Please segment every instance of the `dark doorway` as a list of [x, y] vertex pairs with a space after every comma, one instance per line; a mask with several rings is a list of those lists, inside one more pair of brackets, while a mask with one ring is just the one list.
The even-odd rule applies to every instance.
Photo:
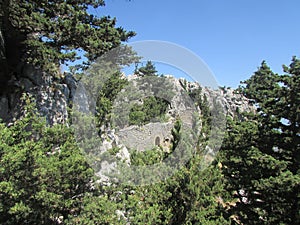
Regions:
[[155, 141], [155, 145], [158, 146], [160, 146], [160, 137], [156, 137]]

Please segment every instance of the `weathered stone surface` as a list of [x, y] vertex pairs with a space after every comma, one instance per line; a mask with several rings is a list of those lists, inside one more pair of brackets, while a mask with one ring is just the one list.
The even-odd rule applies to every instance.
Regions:
[[68, 73], [66, 74], [65, 75], [63, 79], [64, 84], [68, 85], [67, 86], [68, 91], [69, 89], [69, 96], [65, 96], [70, 100], [72, 100], [75, 94], [78, 84], [77, 80], [71, 75], [73, 74]]
[[[201, 89], [201, 94], [202, 96], [206, 95], [209, 105], [210, 103], [210, 107], [212, 107], [214, 101], [216, 101], [220, 104], [219, 108], [224, 110], [224, 114], [231, 116], [238, 116], [242, 112], [254, 112], [256, 108], [252, 105], [251, 105], [248, 99], [242, 95], [236, 92], [236, 90], [228, 87], [229, 88], [220, 88], [216, 90], [208, 87], [202, 87], [199, 83], [193, 82], [183, 81], [183, 79], [179, 79], [180, 84], [183, 86], [183, 83], [186, 87], [184, 88], [188, 91], [191, 91], [195, 89]], [[199, 112], [201, 113], [200, 110], [199, 108]]]
[[23, 70], [22, 71], [21, 78], [25, 78], [28, 79], [36, 86], [43, 84], [51, 84], [53, 79], [49, 76], [43, 72], [39, 70], [32, 66], [24, 66]]
[[117, 158], [123, 161], [128, 165], [130, 165], [130, 154], [128, 150], [125, 146], [121, 145], [118, 146], [120, 149], [116, 155]]
[[[218, 102], [219, 108], [225, 114], [231, 116], [240, 116], [240, 113], [246, 111], [256, 111], [246, 98], [229, 88], [222, 88], [215, 90], [201, 86], [198, 83], [185, 81], [181, 79], [177, 79], [171, 76], [167, 76], [169, 83], [164, 91], [164, 85], [155, 93], [153, 85], [145, 83], [137, 82], [140, 78], [134, 75], [127, 78], [134, 87], [130, 90], [139, 96], [140, 92], [135, 92], [138, 86], [141, 90], [145, 94], [141, 96], [150, 96], [159, 93], [163, 96], [164, 93], [168, 94], [174, 92], [173, 98], [169, 99], [170, 105], [166, 113], [166, 120], [163, 122], [151, 122], [142, 126], [126, 126], [113, 129], [109, 126], [104, 128], [101, 138], [102, 144], [99, 148], [100, 153], [104, 153], [113, 148], [119, 148], [115, 155], [115, 159], [124, 162], [130, 167], [130, 149], [135, 149], [141, 151], [153, 149], [155, 146], [159, 146], [168, 152], [172, 139], [172, 130], [177, 119], [180, 118], [187, 129], [198, 129], [193, 133], [198, 135], [202, 127], [201, 122], [193, 120], [197, 114], [199, 119], [202, 111], [199, 107], [196, 108], [194, 103], [187, 93], [195, 89], [201, 89], [201, 96], [206, 96], [209, 104], [212, 108], [214, 102]], [[21, 94], [25, 92], [31, 95], [36, 99], [36, 103], [39, 113], [46, 118], [48, 124], [65, 123], [69, 120], [68, 108], [74, 99], [81, 106], [76, 109], [83, 113], [92, 112], [90, 107], [95, 108], [95, 102], [89, 98], [86, 91], [71, 74], [66, 74], [60, 79], [55, 79], [48, 75], [32, 67], [24, 67], [22, 77], [14, 77], [8, 82], [11, 90], [4, 95], [0, 96], [0, 118], [9, 123], [20, 116], [23, 103], [20, 100]], [[102, 161], [100, 166], [101, 170], [97, 172], [99, 179], [98, 181], [103, 185], [112, 185], [112, 180], [106, 175], [117, 168], [116, 162]], [[131, 101], [130, 96], [125, 96], [124, 90], [120, 93], [121, 101], [115, 104], [126, 104]], [[212, 149], [207, 149], [207, 162], [210, 162], [214, 157]], [[121, 107], [121, 111], [125, 109]]]
[[119, 137], [120, 142], [128, 148], [138, 150], [140, 151], [153, 149], [156, 146], [168, 146], [172, 137], [171, 132], [174, 125], [172, 121], [167, 123], [150, 123], [143, 126], [130, 126], [120, 130], [115, 134]]
[[20, 77], [13, 76], [8, 82], [10, 89], [0, 97], [1, 102], [0, 105], [0, 118], [6, 122], [10, 122], [21, 116], [21, 110], [24, 103], [20, 99], [23, 93], [27, 93], [35, 98], [37, 108], [41, 116], [45, 117], [48, 124], [66, 123], [69, 118], [68, 111], [68, 107], [72, 101], [77, 85], [77, 81], [69, 73], [61, 79], [55, 79], [51, 76], [31, 66], [24, 66]]
[[[201, 115], [201, 109], [195, 107], [194, 103], [188, 95], [187, 92], [200, 88], [202, 96], [206, 96], [211, 108], [217, 101], [218, 105], [217, 110], [221, 110], [223, 114], [232, 116], [237, 115], [241, 112], [246, 111], [254, 111], [254, 107], [250, 105], [248, 99], [239, 94], [235, 93], [233, 89], [228, 88], [224, 89], [213, 90], [205, 87], [201, 87], [198, 83], [183, 81], [170, 76], [167, 76], [173, 89], [174, 95], [171, 100], [169, 109], [167, 111], [167, 122], [151, 122], [145, 125], [139, 126], [122, 126], [115, 130], [108, 127], [104, 129], [104, 133], [102, 137], [103, 143], [100, 151], [106, 151], [117, 145], [122, 151], [118, 153], [118, 158], [124, 160], [130, 163], [130, 155], [128, 149], [133, 149], [141, 151], [152, 149], [156, 146], [160, 146], [165, 149], [169, 148], [172, 137], [172, 131], [176, 119], [180, 118], [187, 129], [195, 129], [194, 134], [199, 133], [202, 126], [201, 121], [195, 122], [195, 114]], [[139, 86], [139, 82], [134, 80], [140, 78], [136, 76], [129, 76], [129, 79], [133, 85]], [[184, 88], [182, 83], [186, 83]], [[124, 102], [119, 102], [119, 104], [124, 104]], [[147, 87], [141, 87], [142, 88], [147, 89]]]

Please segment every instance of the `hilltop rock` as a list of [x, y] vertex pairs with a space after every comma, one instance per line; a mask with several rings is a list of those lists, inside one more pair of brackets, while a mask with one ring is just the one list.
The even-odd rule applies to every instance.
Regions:
[[[175, 78], [169, 75], [160, 80], [155, 78], [152, 84], [153, 79], [146, 80], [136, 76], [130, 76], [127, 78], [132, 86], [129, 90], [135, 94], [139, 98], [132, 101], [141, 102], [143, 97], [157, 95], [162, 98], [166, 98], [170, 104], [167, 109], [165, 119], [160, 121], [151, 121], [144, 125], [128, 125], [113, 128], [110, 126], [104, 127], [103, 132], [100, 138], [102, 143], [98, 150], [102, 153], [107, 153], [116, 148], [115, 157], [130, 166], [130, 152], [132, 149], [140, 151], [149, 150], [159, 146], [167, 153], [170, 149], [172, 138], [172, 130], [177, 119], [181, 120], [187, 129], [194, 129], [194, 133], [198, 134], [202, 128], [201, 119], [201, 108], [195, 104], [189, 93], [197, 90], [202, 99], [206, 96], [207, 102], [210, 108], [217, 107], [218, 111], [225, 115], [241, 117], [241, 113], [247, 111], [255, 111], [255, 109], [244, 96], [235, 92], [235, 90], [230, 88], [220, 88], [216, 90], [207, 87], [203, 87], [197, 83]], [[66, 124], [70, 118], [68, 110], [73, 100], [80, 95], [81, 102], [80, 107], [80, 112], [90, 112], [90, 103], [85, 89], [79, 85], [76, 79], [70, 74], [65, 74], [60, 78], [54, 78], [32, 67], [27, 66], [23, 70], [22, 76], [18, 77], [13, 77], [8, 82], [10, 90], [0, 96], [0, 118], [9, 123], [19, 118], [22, 114], [22, 106], [25, 104], [19, 99], [24, 92], [34, 97], [36, 101], [36, 105], [40, 115], [45, 117], [48, 125], [59, 124]], [[97, 173], [100, 182], [105, 185], [111, 185], [111, 179], [105, 174], [116, 168], [116, 162], [102, 161], [100, 167], [101, 168]], [[125, 90], [120, 94], [121, 98], [114, 103], [119, 107], [119, 112], [125, 111], [125, 105], [132, 100]], [[208, 153], [213, 156], [211, 147]], [[200, 121], [194, 121], [196, 117]]]
[[[102, 149], [103, 152], [109, 151], [114, 145], [122, 149], [117, 155], [119, 160], [125, 160], [129, 166], [130, 164], [130, 150], [135, 149], [133, 150], [143, 151], [152, 149], [159, 146], [166, 151], [170, 148], [171, 140], [173, 139], [172, 132], [176, 119], [180, 118], [189, 129], [195, 129], [193, 133], [198, 133], [202, 126], [200, 121], [196, 124], [194, 120], [196, 115], [201, 116], [201, 109], [196, 106], [188, 94], [198, 88], [202, 97], [206, 96], [210, 108], [217, 107], [216, 109], [222, 112], [222, 114], [232, 116], [241, 116], [241, 112], [246, 112], [255, 111], [255, 107], [251, 106], [248, 100], [240, 94], [229, 88], [225, 89], [220, 88], [215, 90], [205, 87], [201, 87], [198, 83], [185, 81], [169, 76], [167, 78], [169, 83], [168, 88], [172, 87], [172, 90], [165, 90], [165, 92], [170, 92], [174, 93], [171, 99], [167, 99], [171, 102], [166, 112], [167, 116], [167, 120], [165, 121], [151, 122], [144, 125], [128, 125], [124, 127], [123, 126], [112, 129], [109, 126], [102, 135], [103, 144]], [[104, 173], [107, 172], [107, 168], [114, 169], [117, 164], [107, 162], [102, 166], [106, 167], [98, 172], [98, 176], [107, 183], [109, 183]], [[131, 76], [127, 79], [131, 81], [134, 87], [130, 89], [137, 93], [140, 86], [145, 91], [147, 88], [139, 84], [139, 76]], [[125, 96], [114, 103], [122, 109], [119, 110], [125, 109], [122, 105], [121, 99], [127, 102], [131, 97]], [[208, 146], [207, 151], [207, 157], [214, 157], [215, 154], [213, 149]], [[146, 95], [141, 94], [141, 98], [150, 94], [154, 95], [156, 94], [150, 90]]]
[[29, 96], [33, 96], [35, 100], [37, 108], [41, 116], [46, 118], [47, 123], [51, 125], [56, 124], [66, 124], [69, 118], [68, 111], [68, 107], [69, 107], [77, 87], [77, 81], [69, 74], [68, 74], [60, 79], [55, 79], [47, 74], [31, 66], [24, 66], [20, 77], [13, 76], [8, 82], [8, 89], [0, 97], [0, 117], [3, 121], [8, 123], [14, 121], [22, 116], [22, 108], [25, 103], [20, 100], [23, 93], [27, 93]]

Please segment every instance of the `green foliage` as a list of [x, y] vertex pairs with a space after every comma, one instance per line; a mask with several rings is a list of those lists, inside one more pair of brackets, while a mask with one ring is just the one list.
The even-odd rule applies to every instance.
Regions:
[[163, 118], [166, 112], [167, 108], [169, 104], [166, 100], [155, 96], [150, 96], [143, 99], [143, 104], [139, 104], [137, 103], [132, 106], [129, 116], [129, 124], [132, 125], [142, 125], [148, 123], [153, 120], [156, 119]]
[[[226, 200], [223, 191], [222, 178], [216, 165], [207, 170], [202, 171], [202, 156], [197, 156], [179, 170], [170, 178], [160, 183], [144, 186], [134, 187], [122, 186], [98, 187], [92, 182], [93, 172], [89, 167], [80, 151], [75, 143], [71, 130], [61, 125], [56, 125], [52, 127], [48, 127], [35, 115], [33, 106], [29, 105], [26, 110], [27, 114], [24, 118], [10, 127], [1, 124], [0, 141], [1, 162], [0, 173], [1, 223], [8, 224], [56, 224], [60, 219], [65, 224], [124, 224], [128, 221], [133, 224], [227, 224], [228, 220], [224, 208], [217, 198]], [[131, 165], [148, 165], [159, 163], [169, 155], [160, 148], [154, 150], [142, 152], [132, 152], [131, 157]], [[175, 147], [181, 139], [181, 124], [179, 120], [174, 124], [172, 146]], [[115, 154], [119, 148], [113, 148], [109, 154]], [[155, 171], [153, 175], [160, 171]]]
[[[165, 180], [155, 184], [137, 187], [129, 187], [130, 191], [126, 191], [120, 201], [125, 206], [125, 210], [128, 214], [129, 221], [135, 224], [230, 224], [231, 220], [228, 218], [228, 214], [225, 206], [231, 197], [224, 192], [224, 183], [219, 164], [215, 164], [204, 170], [203, 156], [199, 154], [195, 154], [193, 158], [185, 165], [181, 167], [170, 177]], [[173, 157], [168, 153], [164, 152], [159, 147], [151, 150], [147, 150], [142, 152], [138, 151], [131, 152], [131, 166], [143, 166], [161, 163], [167, 157]], [[174, 150], [181, 139], [181, 121], [178, 119], [172, 131], [173, 139], [171, 148]], [[123, 192], [126, 188], [120, 187], [119, 191]], [[152, 174], [140, 174], [148, 177]], [[154, 174], [159, 174], [159, 171], [153, 171]], [[140, 171], [136, 171], [138, 174]]]
[[109, 154], [114, 155], [116, 155], [120, 150], [120, 148], [118, 147], [114, 147], [108, 150]]
[[155, 76], [157, 75], [157, 71], [154, 65], [151, 61], [147, 61], [146, 65], [141, 67], [137, 69], [136, 68], [135, 74], [139, 75], [140, 76]]
[[177, 147], [181, 139], [182, 134], [181, 131], [182, 121], [178, 119], [177, 119], [174, 125], [174, 127], [171, 131], [172, 136], [171, 145], [171, 152], [173, 152]]
[[90, 183], [93, 176], [93, 172], [86, 162], [84, 157], [76, 144], [70, 129], [62, 125], [56, 125], [52, 127], [47, 127], [44, 121], [35, 114], [33, 105], [29, 105], [25, 109], [26, 114], [22, 119], [17, 121], [10, 128], [0, 123], [0, 221], [1, 224], [56, 224], [59, 218], [67, 219], [70, 215], [79, 213], [82, 199], [84, 194], [91, 191]]
[[131, 165], [136, 166], [147, 165], [151, 165], [153, 164], [162, 162], [166, 155], [166, 151], [165, 153], [161, 148], [157, 147], [154, 148], [150, 150], [140, 151], [135, 150], [130, 152], [130, 159]]
[[[203, 156], [210, 138], [212, 128], [218, 126], [222, 116], [216, 112], [219, 108], [216, 98], [211, 111], [206, 96], [202, 94], [201, 88], [192, 90], [189, 95], [200, 109], [202, 126], [196, 151], [192, 150], [185, 154], [193, 154], [191, 159], [171, 176], [161, 182], [143, 186], [127, 186], [123, 185], [99, 186], [93, 181], [94, 173], [75, 141], [72, 130], [64, 125], [47, 126], [44, 120], [37, 115], [34, 105], [27, 99], [27, 105], [24, 109], [24, 116], [8, 126], [0, 122], [0, 223], [5, 225], [22, 224], [63, 224], [210, 224], [300, 224], [300, 70], [300, 60], [294, 57], [290, 65], [283, 67], [285, 75], [274, 74], [264, 61], [256, 73], [237, 90], [248, 98], [257, 108], [257, 114], [246, 114], [243, 121], [237, 118], [228, 118], [227, 130], [220, 156], [210, 165], [205, 164]], [[83, 66], [74, 68], [81, 69], [135, 34], [116, 27], [116, 19], [108, 16], [99, 18], [90, 14], [87, 8], [104, 6], [103, 0], [47, 1], [28, 1], [4, 0], [0, 2], [1, 32], [5, 44], [0, 53], [4, 58], [0, 64], [5, 72], [0, 74], [0, 84], [4, 87], [6, 82], [23, 62], [40, 67], [45, 71], [56, 73], [59, 65], [79, 60], [82, 50], [87, 60]], [[109, 124], [112, 118], [124, 116], [112, 114], [113, 105], [128, 82], [120, 73], [120, 65], [131, 63], [137, 59], [130, 49], [123, 45], [118, 51], [104, 56], [103, 62], [95, 62], [81, 79], [97, 97], [96, 112], [98, 129]], [[136, 69], [135, 73], [140, 76], [136, 82], [137, 89], [127, 95], [128, 101], [135, 100], [128, 113], [130, 125], [142, 125], [152, 121], [161, 121], [165, 114], [174, 89], [168, 81], [162, 77], [158, 78], [156, 68], [152, 62], [148, 61], [145, 66]], [[181, 121], [177, 120], [172, 131], [171, 150], [167, 153], [160, 147], [142, 152], [136, 151], [131, 152], [131, 166], [147, 166], [162, 162], [165, 158], [176, 159], [175, 150], [184, 138]], [[88, 114], [78, 125], [79, 137], [85, 138], [83, 127], [94, 119]], [[97, 142], [91, 134], [91, 139], [77, 140], [85, 145], [85, 149], [94, 150]], [[142, 170], [136, 172], [138, 177], [159, 175], [158, 171], [151, 171], [152, 174], [144, 174]], [[114, 147], [106, 153], [115, 156], [118, 152], [120, 147]], [[142, 91], [144, 97], [137, 104], [135, 99]], [[217, 140], [221, 131], [217, 130], [212, 136]], [[92, 130], [89, 134], [98, 131]]]
[[[204, 156], [207, 152], [206, 147], [210, 147], [212, 149], [216, 148], [218, 151], [219, 142], [222, 142], [223, 130], [224, 116], [221, 111], [223, 110], [222, 106], [214, 99], [210, 108], [208, 100], [206, 95], [202, 92], [202, 88], [200, 87], [189, 91], [188, 94], [194, 102], [196, 107], [200, 109], [201, 112], [200, 115], [196, 115], [196, 119], [201, 123], [201, 129], [198, 136], [197, 141], [197, 147], [199, 151]], [[200, 129], [196, 126], [200, 126], [197, 121], [194, 126], [194, 130]], [[182, 85], [186, 86], [185, 84]]]
[[104, 0], [76, 0], [72, 1], [36, 0], [25, 1], [5, 0], [0, 3], [1, 27], [1, 33], [3, 34], [6, 51], [6, 62], [8, 66], [9, 72], [16, 72], [15, 69], [20, 61], [24, 61], [48, 71], [57, 72], [57, 68], [62, 64], [75, 61], [81, 58], [83, 52], [88, 64], [111, 49], [120, 46], [121, 42], [127, 40], [136, 34], [131, 31], [127, 32], [122, 27], [116, 27], [116, 19], [109, 16], [104, 16], [100, 18], [90, 13], [88, 9], [104, 6]]
[[226, 210], [226, 204], [231, 200], [225, 191], [224, 193], [224, 185], [222, 176], [220, 168], [217, 163], [215, 163], [207, 168], [203, 170], [200, 163], [201, 161], [201, 157], [197, 156], [191, 161], [189, 170], [187, 174], [189, 181], [186, 188], [185, 198], [185, 202], [188, 202], [187, 206], [185, 224], [231, 224], [228, 214]]
[[210, 115], [211, 115], [207, 98], [208, 97], [204, 94], [202, 94], [202, 88], [200, 87], [198, 88], [194, 88], [196, 89], [189, 90], [188, 94], [192, 99], [194, 102], [196, 106], [200, 108], [202, 117], [207, 120], [210, 119]]
[[154, 65], [151, 61], [148, 61], [146, 66], [136, 69], [135, 73], [144, 78], [137, 82], [138, 88], [142, 91], [145, 87], [147, 91], [154, 92], [154, 96], [148, 96], [146, 93], [144, 98], [139, 100], [143, 103], [141, 104], [137, 103], [133, 104], [130, 110], [129, 115], [129, 125], [143, 125], [152, 121], [159, 121], [163, 120], [167, 109], [170, 103], [165, 99], [169, 99], [174, 94], [168, 89], [172, 89], [171, 84], [163, 77], [157, 77], [157, 73], [156, 69]]
[[119, 218], [116, 213], [116, 211], [120, 205], [110, 199], [109, 199], [107, 195], [105, 196], [86, 195], [82, 201], [80, 213], [79, 215], [71, 215], [68, 219], [65, 224], [70, 225], [93, 225], [98, 224], [105, 225], [118, 224], [122, 225], [124, 222], [123, 218]]
[[[117, 203], [113, 206], [109, 206], [115, 209], [122, 210], [126, 218], [123, 224], [127, 221], [133, 224], [214, 224], [230, 224], [230, 220], [227, 216], [227, 213], [224, 206], [228, 199], [226, 195], [223, 191], [223, 179], [217, 164], [215, 164], [206, 170], [201, 170], [201, 156], [192, 160], [189, 164], [177, 171], [174, 175], [159, 183], [154, 183], [150, 185], [140, 186], [123, 186], [123, 185], [111, 187], [105, 190], [111, 200]], [[150, 157], [155, 153], [148, 152], [142, 156], [148, 156], [149, 160], [154, 159], [154, 163], [158, 163], [161, 159], [158, 160]], [[140, 165], [144, 165], [145, 161], [135, 161]], [[138, 154], [134, 158], [145, 159]]]
[[237, 216], [241, 222], [247, 224], [298, 224], [300, 221], [300, 168], [299, 151], [300, 144], [299, 125], [300, 120], [299, 113], [300, 97], [299, 93], [300, 81], [300, 61], [294, 57], [289, 67], [284, 66], [285, 75], [279, 75], [272, 72], [264, 61], [260, 67], [251, 78], [244, 82], [245, 86], [240, 87], [240, 92], [253, 101], [259, 112], [254, 115], [247, 115], [248, 119], [244, 121], [230, 120], [228, 124], [228, 132], [224, 143], [222, 152], [224, 159], [224, 174], [228, 182], [227, 189], [230, 192], [234, 192], [240, 203], [232, 208], [232, 213]]
[[98, 126], [100, 127], [103, 125], [108, 125], [111, 119], [111, 112], [114, 102], [118, 95], [121, 90], [128, 84], [127, 80], [123, 78], [120, 72], [117, 72], [107, 80], [106, 81], [100, 91], [99, 91], [97, 104], [96, 109], [97, 118], [98, 122]]

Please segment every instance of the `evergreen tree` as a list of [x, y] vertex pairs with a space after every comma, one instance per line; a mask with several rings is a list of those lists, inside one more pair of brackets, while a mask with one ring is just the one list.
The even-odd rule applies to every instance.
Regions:
[[41, 67], [44, 71], [46, 70], [51, 71], [54, 76], [60, 65], [77, 60], [84, 54], [87, 60], [87, 64], [93, 61], [104, 53], [113, 48], [120, 46], [121, 42], [135, 35], [132, 31], [127, 32], [122, 27], [116, 27], [116, 18], [110, 18], [110, 16], [97, 17], [89, 12], [89, 8], [97, 8], [104, 5], [104, 0], [78, 0], [72, 1], [64, 0], [60, 1], [48, 0], [27, 0], [23, 1], [9, 0], [3, 0], [0, 4], [0, 13], [1, 39], [1, 66], [4, 72], [0, 74], [0, 79], [1, 89], [4, 87], [8, 79], [15, 73], [20, 73], [20, 62], [24, 62]]
[[79, 214], [81, 210], [81, 206], [85, 195], [92, 192], [92, 187], [93, 171], [86, 162], [85, 157], [83, 156], [74, 139], [71, 130], [63, 125], [56, 125], [52, 127], [47, 127], [44, 121], [36, 115], [34, 106], [30, 102], [25, 109], [25, 116], [21, 119], [17, 121], [10, 127], [0, 124], [0, 223], [8, 225], [19, 224], [56, 224], [60, 221], [67, 220], [70, 216]]
[[129, 116], [129, 124], [132, 125], [141, 125], [154, 121], [159, 121], [159, 118], [163, 118], [165, 116], [167, 108], [169, 104], [169, 102], [161, 98], [154, 96], [150, 96], [143, 99], [143, 104], [134, 104], [132, 108], [131, 109]]
[[107, 79], [103, 85], [103, 87], [99, 92], [96, 109], [97, 118], [98, 122], [98, 126], [101, 128], [102, 124], [103, 125], [107, 126], [108, 125], [111, 118], [111, 112], [113, 105], [114, 102], [122, 88], [128, 84], [128, 81], [121, 76], [123, 75], [119, 72], [114, 73], [111, 77]]
[[140, 76], [156, 76], [157, 71], [156, 70], [155, 66], [154, 65], [151, 61], [147, 61], [146, 65], [139, 68], [135, 71], [136, 74]]
[[285, 75], [279, 75], [272, 72], [264, 61], [260, 68], [251, 78], [244, 82], [245, 86], [240, 87], [240, 91], [254, 103], [257, 108], [257, 114], [253, 115], [248, 115], [248, 121], [231, 121], [228, 125], [228, 132], [226, 140], [223, 146], [224, 162], [225, 167], [224, 172], [229, 182], [227, 187], [229, 191], [234, 191], [239, 200], [237, 206], [233, 208], [234, 214], [237, 214], [242, 222], [248, 224], [300, 224], [300, 173], [299, 168], [300, 164], [299, 157], [300, 143], [299, 124], [300, 112], [299, 108], [300, 104], [300, 97], [299, 93], [300, 81], [300, 63], [299, 59], [293, 58], [292, 62], [289, 67], [284, 66]]

